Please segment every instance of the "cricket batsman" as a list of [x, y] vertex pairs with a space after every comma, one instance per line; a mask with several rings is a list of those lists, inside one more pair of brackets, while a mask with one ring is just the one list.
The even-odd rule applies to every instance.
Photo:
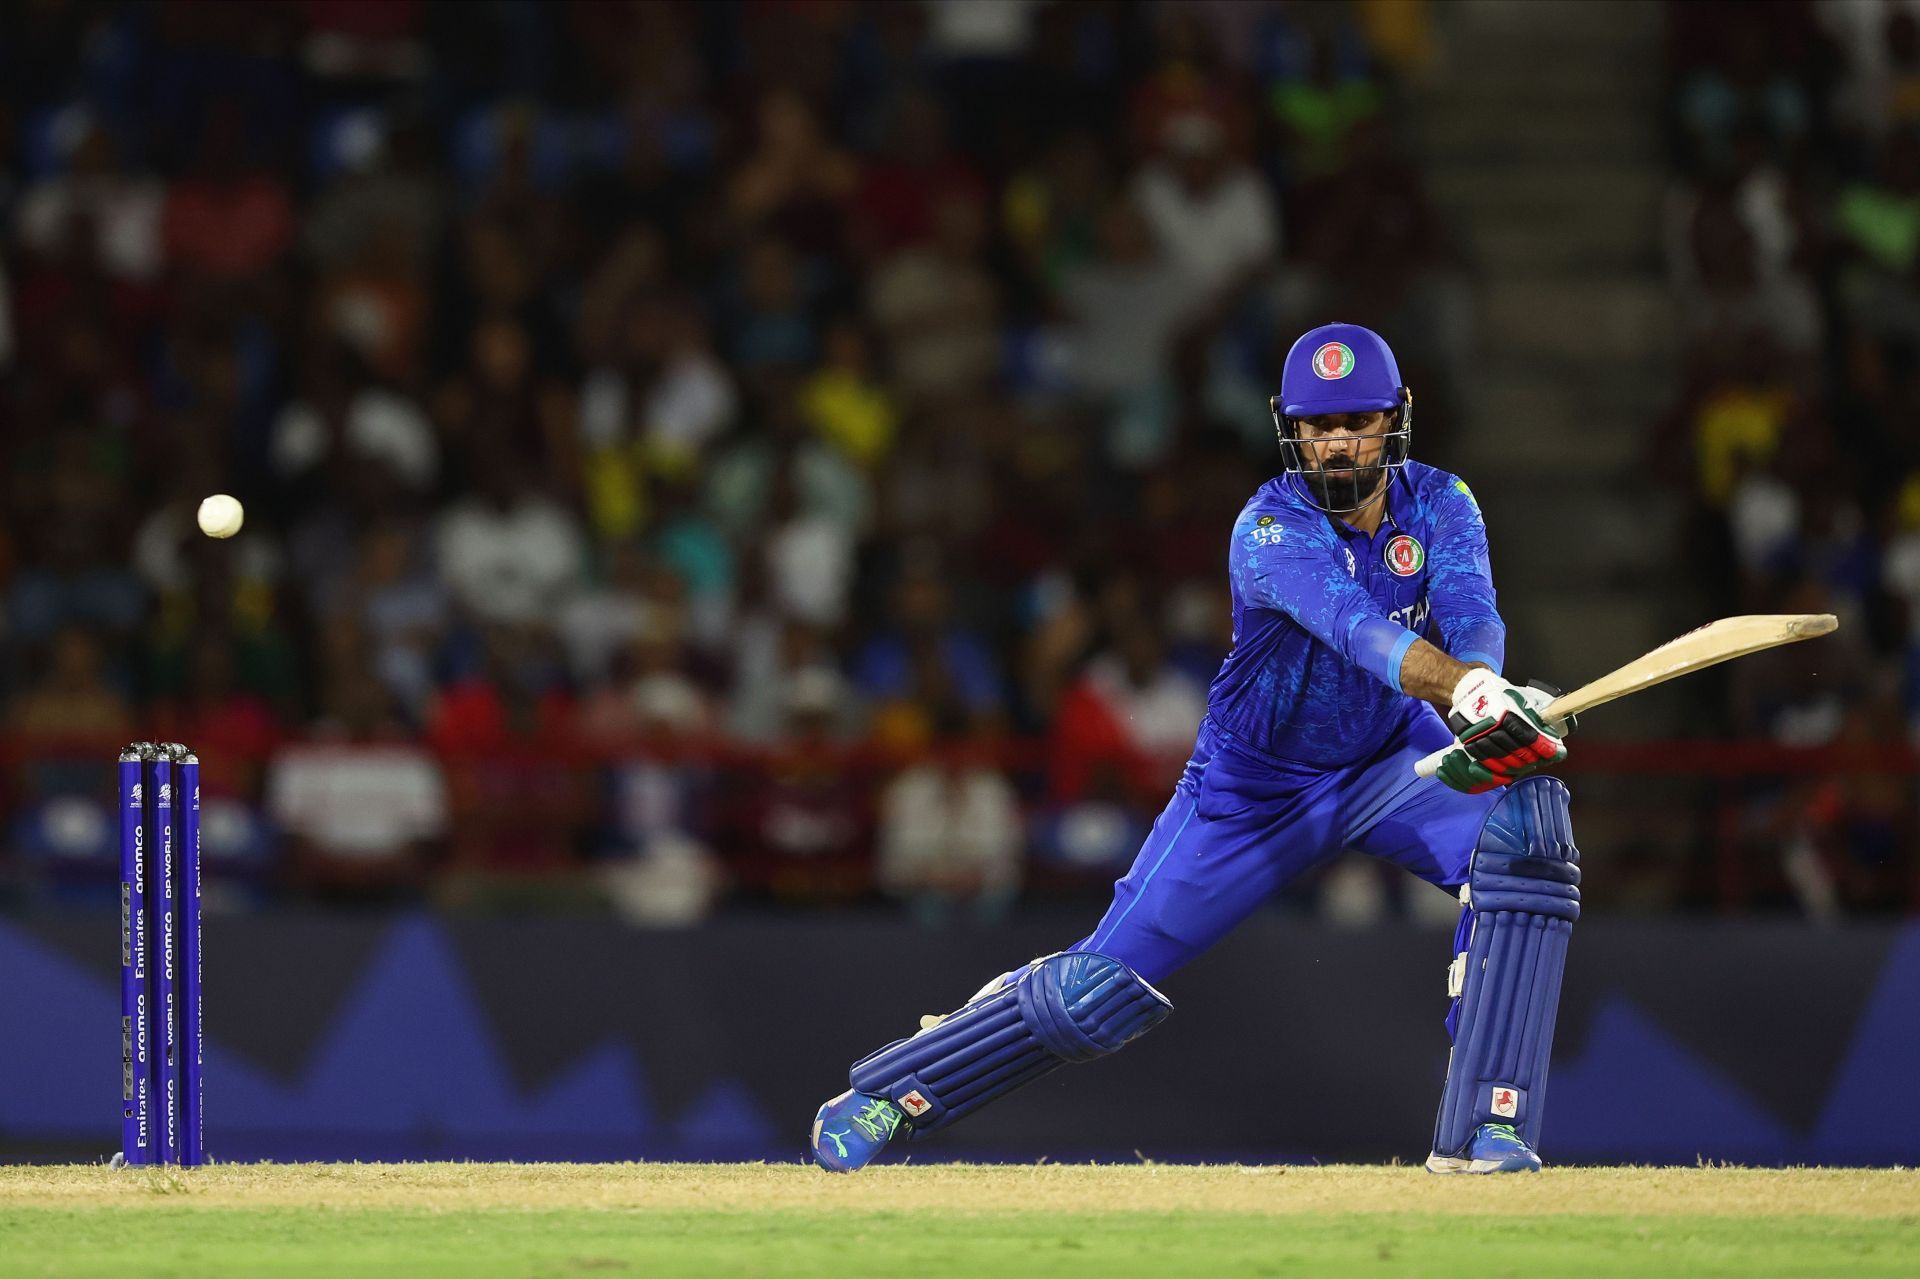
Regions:
[[[959, 1009], [853, 1063], [847, 1090], [820, 1107], [811, 1130], [811, 1156], [824, 1169], [847, 1172], [866, 1165], [892, 1140], [940, 1129], [1061, 1065], [1109, 1055], [1167, 1018], [1173, 1007], [1156, 985], [1208, 948], [1295, 877], [1342, 849], [1362, 849], [1459, 895], [1463, 906], [1448, 973], [1450, 1057], [1427, 1169], [1439, 1173], [1538, 1171], [1549, 1056], [1568, 938], [1579, 911], [1579, 873], [1564, 784], [1538, 771], [1564, 759], [1571, 724], [1543, 718], [1555, 690], [1503, 679], [1505, 629], [1496, 607], [1483, 517], [1463, 480], [1410, 459], [1412, 397], [1383, 338], [1363, 327], [1334, 323], [1307, 332], [1289, 350], [1273, 411], [1285, 470], [1258, 488], [1235, 522], [1228, 556], [1235, 641], [1209, 691], [1208, 711], [1181, 779], [1096, 929], [1075, 945], [994, 979]], [[1415, 761], [1445, 749], [1436, 777], [1417, 778]]]

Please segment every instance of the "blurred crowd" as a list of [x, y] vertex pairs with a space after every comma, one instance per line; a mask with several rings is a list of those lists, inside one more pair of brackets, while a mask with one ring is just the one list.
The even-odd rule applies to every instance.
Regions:
[[1729, 667], [1725, 683], [1733, 733], [1792, 747], [1847, 747], [1869, 767], [1752, 786], [1725, 819], [1727, 840], [1786, 852], [1750, 858], [1743, 893], [1752, 903], [1792, 903], [1813, 916], [1908, 906], [1915, 900], [1916, 809], [1908, 776], [1871, 769], [1873, 762], [1904, 764], [1882, 748], [1920, 739], [1920, 193], [1920, 4], [1905, 0], [1668, 5], [1670, 88], [1666, 104], [1673, 178], [1665, 219], [1666, 265], [1683, 314], [1682, 387], [1651, 451], [1652, 471], [1684, 487], [1692, 513], [1681, 552], [1700, 591], [1724, 612], [1837, 612], [1844, 623], [1814, 667], [1783, 654]]
[[[1166, 797], [1229, 639], [1224, 525], [1276, 463], [1265, 401], [1290, 338], [1332, 316], [1385, 331], [1421, 397], [1421, 456], [1445, 463], [1467, 278], [1407, 144], [1407, 86], [1431, 64], [1435, 14], [1423, 0], [1272, 4], [1000, 1], [482, 4], [418, 0], [40, 1], [0, 7], [0, 722], [0, 902], [106, 901], [114, 879], [107, 760], [131, 736], [184, 739], [207, 759], [208, 838], [223, 902], [588, 899], [645, 922], [696, 920], [722, 904], [893, 901], [928, 919], [996, 916], [1021, 897], [1105, 892]], [[1734, 736], [1871, 752], [1920, 728], [1920, 2], [1779, 0], [1747, 5], [1669, 3], [1667, 270], [1683, 317], [1680, 386], [1647, 460], [1691, 510], [1679, 556], [1714, 611], [1836, 611], [1847, 621], [1818, 668], [1757, 658], [1705, 688]], [[1742, 786], [1712, 817], [1722, 902], [1830, 915], [1910, 904], [1919, 814], [1900, 774], [1841, 770]], [[1356, 921], [1387, 909], [1378, 875], [1334, 871], [1299, 900]], [[222, 490], [248, 504], [245, 530], [219, 543], [194, 530], [198, 500]]]
[[[207, 757], [209, 832], [229, 899], [456, 900], [582, 893], [642, 920], [696, 919], [722, 903], [898, 901], [927, 918], [998, 915], [1020, 896], [1101, 891], [1131, 857], [1183, 759], [1228, 635], [1225, 522], [1276, 463], [1265, 401], [1290, 338], [1330, 316], [1380, 327], [1421, 393], [1421, 456], [1444, 461], [1459, 371], [1448, 338], [1466, 280], [1407, 144], [1405, 87], [1430, 61], [1434, 15], [1420, 3], [532, 3], [39, 1], [0, 8], [0, 717], [5, 724], [0, 897], [99, 896], [113, 882], [106, 760], [130, 736], [185, 739]], [[1847, 622], [1818, 667], [1756, 658], [1706, 686], [1734, 736], [1870, 751], [1920, 726], [1920, 2], [1779, 3], [1669, 5], [1667, 265], [1682, 320], [1681, 382], [1647, 460], [1692, 511], [1680, 556], [1712, 611], [1832, 611]], [[1901, 775], [1846, 770], [1743, 786], [1708, 842], [1756, 850], [1732, 880], [1735, 901], [1829, 915], [1910, 903], [1919, 816]], [[194, 529], [198, 500], [222, 490], [248, 504], [245, 530], [220, 543]], [[1378, 879], [1358, 874], [1358, 915], [1378, 909]], [[1346, 898], [1327, 880], [1302, 890], [1337, 914]]]
[[[1230, 628], [1223, 570], [1226, 523], [1275, 463], [1266, 399], [1291, 336], [1328, 315], [1385, 328], [1422, 393], [1424, 438], [1445, 435], [1451, 369], [1427, 319], [1459, 276], [1401, 141], [1401, 82], [1429, 53], [1420, 0], [1282, 6], [937, 0], [931, 3], [34, 2], [0, 7], [0, 607], [9, 830], [0, 893], [98, 892], [112, 877], [101, 746], [136, 736], [186, 740], [207, 759], [208, 830], [223, 891], [235, 899], [593, 891], [639, 919], [697, 918], [717, 901], [898, 899], [927, 916], [998, 913], [1022, 890], [1101, 888], [1131, 857], [1189, 747]], [[194, 530], [199, 499], [223, 490], [247, 503], [245, 530], [217, 543]]]

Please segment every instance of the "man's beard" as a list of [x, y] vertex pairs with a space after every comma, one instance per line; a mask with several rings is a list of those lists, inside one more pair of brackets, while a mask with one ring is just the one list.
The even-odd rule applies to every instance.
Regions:
[[1328, 511], [1347, 512], [1357, 510], [1366, 505], [1378, 490], [1387, 469], [1383, 461], [1372, 464], [1340, 470], [1330, 476], [1324, 469], [1303, 470], [1302, 475], [1317, 504]]

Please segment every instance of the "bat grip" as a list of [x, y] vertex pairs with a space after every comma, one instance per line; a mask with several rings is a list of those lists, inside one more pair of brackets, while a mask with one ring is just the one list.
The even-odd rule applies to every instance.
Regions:
[[[1417, 776], [1424, 779], [1434, 777], [1443, 758], [1457, 743], [1439, 749], [1423, 757], [1416, 762], [1414, 769]], [[1564, 695], [1551, 702], [1541, 713], [1543, 718], [1549, 725], [1556, 725], [1566, 718], [1568, 708], [1573, 702], [1573, 697]]]

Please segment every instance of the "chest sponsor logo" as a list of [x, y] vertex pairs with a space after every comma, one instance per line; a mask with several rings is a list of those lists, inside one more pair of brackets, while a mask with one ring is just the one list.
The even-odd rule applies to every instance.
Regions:
[[1400, 534], [1391, 539], [1384, 549], [1383, 558], [1387, 567], [1397, 576], [1410, 577], [1419, 572], [1424, 566], [1424, 549], [1418, 540], [1408, 534]]
[[1424, 595], [1412, 605], [1388, 613], [1388, 620], [1417, 633], [1425, 627], [1430, 615], [1430, 603]]
[[1336, 380], [1345, 378], [1353, 372], [1356, 365], [1355, 357], [1351, 349], [1345, 344], [1333, 342], [1324, 344], [1315, 351], [1312, 360], [1312, 368], [1315, 375], [1322, 380]]
[[1352, 548], [1349, 546], [1344, 548], [1345, 552], [1346, 566], [1351, 577], [1357, 577], [1357, 562]]

